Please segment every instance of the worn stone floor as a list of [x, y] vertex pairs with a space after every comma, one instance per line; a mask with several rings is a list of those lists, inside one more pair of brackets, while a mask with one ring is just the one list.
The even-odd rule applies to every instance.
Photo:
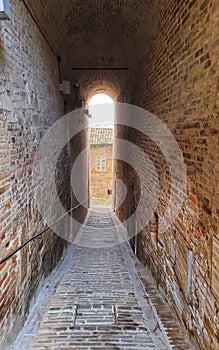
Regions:
[[[124, 235], [122, 225], [116, 225], [117, 221], [112, 212], [101, 211], [97, 212], [90, 210], [87, 221], [79, 233], [75, 244], [69, 247], [66, 257], [47, 282], [33, 306], [25, 326], [11, 349], [18, 350], [39, 350], [102, 349], [152, 350], [179, 349], [190, 350], [195, 349], [191, 343], [186, 332], [177, 319], [173, 311], [158, 291], [148, 270], [140, 264], [127, 243], [118, 244], [120, 240], [119, 236]], [[103, 234], [99, 235], [102, 229]]]

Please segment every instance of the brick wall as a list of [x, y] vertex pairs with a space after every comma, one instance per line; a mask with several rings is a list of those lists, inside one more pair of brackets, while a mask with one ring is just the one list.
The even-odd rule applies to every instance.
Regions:
[[[213, 0], [201, 1], [202, 0], [180, 1], [167, 0], [164, 7], [161, 0], [154, 17], [158, 18], [158, 26], [151, 27], [152, 35], [148, 50], [145, 54], [133, 92], [132, 102], [137, 105], [153, 113], [166, 123], [178, 142], [183, 154], [187, 169], [187, 197], [184, 203], [180, 214], [174, 225], [162, 235], [158, 230], [153, 231], [154, 221], [148, 224], [138, 237], [138, 255], [144, 262], [150, 266], [159, 285], [174, 304], [178, 314], [184, 321], [198, 347], [202, 349], [217, 349], [219, 341], [218, 315], [219, 305], [218, 294], [215, 289], [218, 284], [218, 243], [219, 237], [218, 226], [218, 106], [219, 102], [218, 87], [218, 56], [219, 52], [218, 31], [218, 19], [219, 9], [218, 2]], [[143, 148], [155, 165], [159, 177], [161, 188], [160, 199], [155, 218], [158, 226], [159, 218], [165, 212], [170, 180], [167, 175], [167, 165], [161, 151], [146, 137], [130, 130], [128, 138]], [[188, 282], [189, 256], [191, 252], [193, 261], [192, 276], [193, 288], [191, 298], [188, 294]], [[129, 181], [130, 202], [135, 196]], [[124, 208], [119, 209], [118, 213], [122, 219]]]
[[[12, 17], [11, 21], [0, 21], [0, 64], [1, 68], [0, 101], [0, 237], [0, 257], [2, 258], [13, 250], [20, 244], [44, 228], [41, 216], [37, 211], [36, 204], [34, 200], [34, 191], [32, 179], [32, 166], [40, 140], [46, 131], [64, 112], [63, 98], [58, 89], [59, 77], [57, 59], [21, 0], [11, 2]], [[50, 229], [42, 238], [34, 241], [8, 261], [0, 266], [0, 348], [5, 350], [6, 344], [13, 341], [14, 337], [24, 322], [32, 298], [41, 279], [47, 275], [56, 264], [61, 256], [66, 243], [54, 233]], [[57, 179], [57, 184], [63, 205], [68, 209], [71, 204], [71, 194], [69, 190], [69, 167], [72, 161], [69, 154], [69, 147], [65, 148], [59, 161], [59, 175]]]
[[[138, 132], [121, 127], [116, 131], [121, 138], [126, 138], [140, 146], [149, 156], [156, 167], [161, 186], [159, 206], [154, 216], [138, 237], [138, 253], [141, 259], [150, 266], [160, 286], [173, 302], [179, 315], [183, 320], [201, 349], [216, 349], [218, 345], [218, 258], [218, 100], [218, 19], [219, 9], [217, 0], [167, 0], [124, 2], [112, 1], [105, 7], [102, 2], [84, 1], [76, 8], [72, 2], [65, 1], [61, 11], [59, 1], [35, 1], [27, 0], [57, 50], [65, 53], [62, 67], [67, 67], [72, 84], [78, 79], [83, 90], [82, 95], [86, 98], [96, 89], [109, 87], [121, 101], [135, 104], [154, 113], [166, 123], [178, 142], [183, 153], [187, 168], [187, 197], [177, 221], [164, 235], [159, 232], [159, 221], [166, 208], [170, 184], [167, 164], [161, 150], [146, 136]], [[49, 126], [63, 114], [63, 101], [58, 89], [58, 75], [57, 60], [21, 0], [12, 2], [12, 21], [0, 23], [1, 98], [0, 103], [0, 164], [1, 256], [6, 254], [41, 228], [41, 219], [37, 212], [33, 201], [32, 174], [32, 164], [39, 141]], [[51, 233], [29, 246], [6, 264], [0, 267], [0, 281], [1, 337], [2, 341], [12, 340], [26, 313], [30, 299], [40, 278], [52, 268], [60, 255], [63, 247], [62, 241]], [[65, 164], [59, 172], [57, 182], [63, 205], [69, 209], [70, 201], [77, 203], [76, 198], [66, 190], [69, 186], [69, 167], [80, 150], [86, 146], [86, 135], [76, 137], [63, 153]], [[117, 212], [123, 221], [138, 204], [140, 186], [133, 169], [121, 162], [116, 162], [117, 176], [121, 178], [127, 186], [129, 195]], [[130, 66], [130, 72], [77, 73], [70, 71], [73, 65], [95, 66], [97, 62], [101, 65]], [[191, 252], [193, 261], [193, 293], [188, 299], [188, 283], [189, 257]], [[142, 65], [138, 63], [146, 47]], [[83, 220], [86, 210], [80, 214]], [[87, 42], [85, 57], [84, 42]], [[93, 14], [97, 14], [93, 22]], [[3, 327], [8, 332], [2, 332]]]
[[[96, 198], [103, 199], [110, 199], [111, 197], [108, 193], [108, 189], [112, 189], [112, 145], [91, 145], [90, 148], [90, 190], [91, 196]], [[96, 158], [100, 156], [105, 156], [106, 158], [106, 167], [105, 171], [97, 171], [96, 166]]]

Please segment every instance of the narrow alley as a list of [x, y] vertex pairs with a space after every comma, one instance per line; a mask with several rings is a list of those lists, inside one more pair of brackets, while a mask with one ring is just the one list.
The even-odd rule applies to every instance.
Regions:
[[87, 349], [219, 350], [219, 0], [0, 0], [0, 350], [72, 350]]
[[[14, 349], [36, 350], [83, 349], [103, 349], [158, 350], [175, 349], [190, 350], [194, 349], [187, 336], [186, 332], [180, 324], [171, 308], [158, 291], [152, 278], [145, 270], [142, 276], [142, 267], [132, 252], [130, 246], [126, 243], [118, 245], [119, 237], [123, 233], [124, 229], [112, 212], [102, 211], [95, 211], [91, 210], [86, 223], [79, 233], [78, 245], [71, 246], [65, 259], [64, 266], [60, 265], [58, 273], [59, 279], [55, 284], [51, 280], [50, 292], [45, 301], [40, 305], [36, 305], [33, 313], [31, 313]], [[84, 239], [99, 245], [101, 248], [88, 248], [80, 246]], [[95, 236], [95, 227], [103, 229], [103, 236]], [[112, 244], [112, 248], [104, 248], [105, 241]], [[155, 308], [159, 300], [159, 308]]]

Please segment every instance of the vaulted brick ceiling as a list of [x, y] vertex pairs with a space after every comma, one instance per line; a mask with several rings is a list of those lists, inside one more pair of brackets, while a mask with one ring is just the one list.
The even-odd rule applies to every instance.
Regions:
[[[133, 68], [136, 67], [147, 46], [150, 32], [150, 28], [156, 17], [154, 17], [157, 0], [46, 0], [26, 0], [53, 44], [57, 53], [62, 57], [63, 66], [65, 67], [66, 74], [65, 78], [69, 78], [73, 81], [79, 79], [81, 84], [86, 87], [92, 83], [97, 85], [105, 82], [110, 86], [119, 86], [120, 90], [133, 72]], [[89, 67], [129, 67], [129, 72], [72, 72], [71, 68], [76, 66]]]

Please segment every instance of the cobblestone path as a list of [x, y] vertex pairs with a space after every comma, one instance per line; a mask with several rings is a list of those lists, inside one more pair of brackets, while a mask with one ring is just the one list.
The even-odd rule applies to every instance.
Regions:
[[[118, 245], [118, 234], [121, 227], [114, 227], [115, 219], [112, 213], [101, 212], [97, 213], [90, 211], [86, 224], [78, 235], [77, 245], [71, 247], [59, 280], [55, 282], [46, 298], [29, 317], [27, 323], [14, 346], [13, 349], [37, 350], [104, 349], [150, 350], [179, 349], [194, 349], [185, 332], [180, 326], [171, 309], [167, 306], [147, 273], [143, 276], [144, 282], [148, 284], [148, 293], [138, 275], [138, 265], [143, 274], [148, 271], [138, 263], [127, 243]], [[92, 247], [92, 242], [98, 243], [101, 238], [99, 233], [95, 237], [95, 227], [104, 228], [103, 241], [108, 243], [110, 247], [106, 247], [100, 242], [101, 249]], [[160, 305], [161, 317], [156, 311], [156, 302]], [[83, 247], [84, 242], [90, 244], [91, 248]]]

